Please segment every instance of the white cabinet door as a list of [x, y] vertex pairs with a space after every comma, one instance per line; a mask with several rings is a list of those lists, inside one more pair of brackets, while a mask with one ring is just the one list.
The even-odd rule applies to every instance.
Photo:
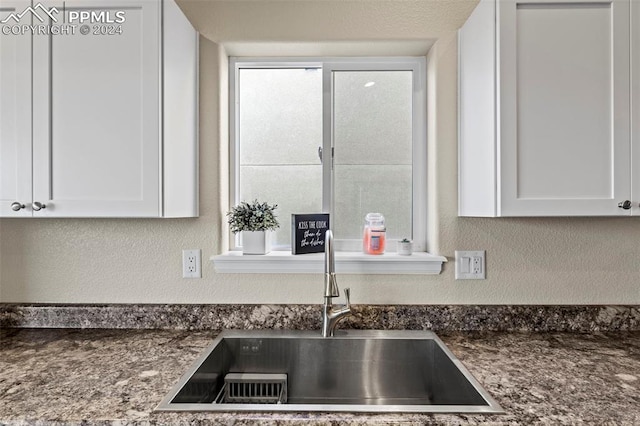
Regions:
[[500, 170], [499, 189], [501, 210], [498, 215], [507, 216], [622, 215], [630, 213], [618, 207], [619, 202], [630, 199], [630, 173], [629, 0], [558, 0], [502, 0], [497, 2], [498, 28], [499, 119], [497, 126], [499, 134]]
[[631, 2], [631, 68], [632, 72], [631, 81], [632, 85], [631, 90], [632, 98], [631, 102], [632, 108], [631, 124], [632, 140], [632, 189], [633, 215], [640, 215], [640, 112], [640, 2], [635, 0]]
[[[64, 4], [60, 1], [42, 1], [45, 7], [57, 7], [60, 12], [57, 21], [77, 26], [74, 34], [38, 35], [33, 37], [33, 201], [45, 204], [47, 208], [34, 212], [34, 216], [69, 217], [156, 217], [160, 216], [160, 152], [161, 146], [160, 123], [161, 118], [160, 89], [160, 3], [156, 0], [67, 0]], [[98, 13], [79, 23], [77, 11], [93, 11]], [[104, 23], [119, 16], [126, 20], [121, 23]]]
[[[18, 217], [31, 215], [31, 51], [31, 34], [11, 34], [12, 27], [19, 31], [18, 22], [9, 16], [13, 14], [17, 17], [30, 3], [22, 1], [0, 0], [0, 21], [7, 21], [0, 26], [7, 28], [8, 34], [0, 33], [0, 217]], [[20, 24], [31, 24], [31, 15], [20, 18]], [[25, 207], [14, 211], [11, 206], [16, 204]]]

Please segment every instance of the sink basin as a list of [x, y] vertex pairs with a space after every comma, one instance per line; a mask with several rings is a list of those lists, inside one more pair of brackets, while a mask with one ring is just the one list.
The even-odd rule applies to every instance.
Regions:
[[[426, 331], [339, 330], [334, 337], [322, 338], [319, 331], [285, 331], [273, 330], [242, 331], [228, 330], [221, 333], [182, 377], [156, 409], [156, 411], [283, 411], [364, 412], [477, 413], [503, 413], [502, 409], [480, 385], [434, 333]], [[241, 398], [233, 398], [230, 389], [239, 389]]]

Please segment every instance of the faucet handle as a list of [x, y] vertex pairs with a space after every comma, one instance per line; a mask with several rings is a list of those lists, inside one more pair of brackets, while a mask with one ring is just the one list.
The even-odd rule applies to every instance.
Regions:
[[349, 308], [350, 308], [350, 288], [345, 288], [344, 291], [346, 302], [346, 307]]

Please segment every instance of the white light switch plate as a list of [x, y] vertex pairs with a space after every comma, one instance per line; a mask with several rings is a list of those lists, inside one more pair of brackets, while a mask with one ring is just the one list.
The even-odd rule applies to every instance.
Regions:
[[486, 279], [486, 272], [485, 251], [455, 251], [455, 280], [472, 279]]

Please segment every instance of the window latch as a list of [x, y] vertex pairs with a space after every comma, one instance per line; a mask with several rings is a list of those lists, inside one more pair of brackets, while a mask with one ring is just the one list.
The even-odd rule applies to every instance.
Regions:
[[323, 151], [322, 147], [318, 147], [318, 156], [322, 164], [323, 158]]
[[334, 170], [335, 154], [335, 149], [332, 145], [331, 150], [331, 170]]

